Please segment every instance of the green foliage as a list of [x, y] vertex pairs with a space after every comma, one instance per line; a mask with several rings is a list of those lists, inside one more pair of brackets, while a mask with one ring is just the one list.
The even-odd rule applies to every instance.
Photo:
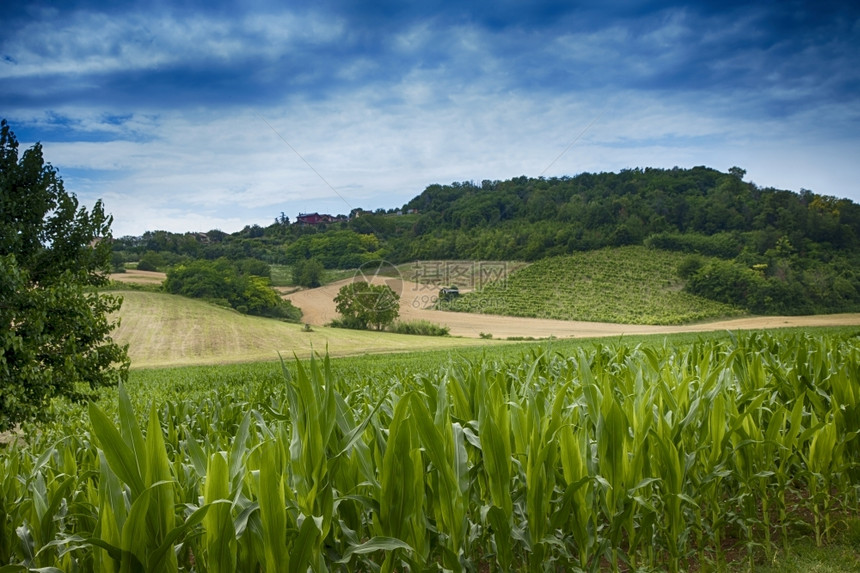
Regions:
[[429, 336], [447, 336], [450, 332], [450, 328], [446, 326], [441, 326], [426, 320], [413, 320], [409, 321], [395, 321], [389, 329], [392, 333]]
[[705, 259], [701, 256], [696, 254], [692, 254], [685, 257], [679, 264], [677, 270], [678, 276], [685, 281], [690, 279], [705, 263]]
[[[477, 350], [468, 358], [437, 354], [360, 358], [132, 372], [132, 380], [97, 407], [54, 403], [63, 415], [27, 435], [27, 444], [0, 449], [0, 561], [6, 570], [116, 571], [499, 570], [620, 571], [756, 570], [788, 563], [788, 571], [812, 570], [817, 561], [851, 571], [857, 534], [860, 403], [854, 377], [860, 365], [860, 340], [856, 336], [792, 334], [717, 334], [676, 345], [658, 340], [620, 343], [570, 342]], [[812, 562], [793, 564], [800, 546]], [[841, 554], [844, 568], [831, 556], [815, 557], [817, 551]]]
[[399, 295], [392, 290], [388, 285], [375, 285], [362, 281], [355, 281], [342, 286], [334, 300], [337, 310], [342, 316], [345, 322], [339, 325], [348, 328], [366, 329], [371, 327], [377, 330], [382, 330], [396, 319], [399, 314]]
[[806, 263], [806, 268], [798, 268], [788, 260], [773, 256], [770, 264], [763, 263], [747, 266], [737, 261], [712, 260], [702, 265], [690, 274], [685, 290], [693, 294], [745, 308], [751, 312], [759, 314], [813, 314], [819, 312], [853, 312], [860, 309], [860, 274], [849, 268], [840, 269], [838, 260], [827, 264]]
[[126, 272], [125, 263], [126, 262], [125, 258], [121, 252], [113, 251], [111, 254], [111, 273], [117, 274], [121, 274]]
[[297, 261], [293, 264], [292, 275], [293, 284], [309, 288], [315, 288], [321, 286], [324, 272], [324, 267], [317, 259], [302, 259]]
[[333, 230], [328, 232], [302, 236], [287, 246], [284, 252], [286, 262], [293, 265], [311, 259], [318, 261], [326, 268], [331, 269], [335, 268], [344, 269], [356, 268], [367, 262], [380, 260], [384, 258], [379, 239], [374, 234], [363, 234], [345, 230]]
[[243, 268], [249, 269], [268, 270], [268, 265], [263, 268], [252, 265], [243, 267], [223, 258], [215, 261], [196, 260], [170, 269], [164, 282], [164, 290], [170, 293], [195, 298], [205, 299], [217, 303], [224, 301], [231, 307], [244, 314], [277, 318], [297, 323], [301, 318], [301, 311], [293, 306], [290, 302], [282, 299], [270, 286], [270, 280], [266, 277], [242, 273]]
[[686, 257], [682, 254], [630, 246], [545, 259], [518, 270], [503, 280], [492, 281], [481, 289], [438, 304], [439, 309], [527, 317], [635, 324], [674, 324], [739, 314], [741, 309], [682, 291], [683, 284], [677, 277], [677, 267]]
[[236, 268], [240, 275], [244, 275], [260, 277], [271, 279], [271, 268], [268, 263], [252, 258], [244, 258], [235, 261]]
[[19, 157], [17, 140], [4, 119], [0, 124], [0, 432], [25, 419], [38, 416], [53, 397], [61, 396], [84, 400], [97, 387], [115, 384], [127, 375], [128, 363], [126, 349], [115, 344], [109, 336], [116, 324], [108, 316], [120, 308], [121, 298], [98, 294], [94, 288], [106, 284], [111, 261], [110, 232], [111, 217], [106, 216], [99, 200], [89, 212], [79, 205], [75, 195], [66, 192], [56, 170], [44, 163], [41, 146], [37, 144]]
[[712, 235], [706, 235], [699, 233], [691, 233], [665, 232], [649, 236], [644, 243], [648, 247], [665, 250], [687, 252], [730, 259], [735, 257], [742, 251], [742, 237], [737, 233], [723, 232]]
[[137, 265], [137, 270], [146, 271], [158, 271], [165, 267], [166, 263], [165, 257], [161, 253], [154, 251], [146, 251], [140, 258]]

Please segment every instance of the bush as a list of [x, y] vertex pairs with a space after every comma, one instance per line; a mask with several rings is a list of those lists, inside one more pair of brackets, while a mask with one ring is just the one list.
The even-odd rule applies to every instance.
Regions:
[[144, 271], [157, 271], [166, 264], [163, 256], [157, 252], [153, 251], [146, 251], [141, 257], [137, 266], [137, 270]]
[[758, 300], [758, 296], [766, 280], [757, 272], [730, 261], [714, 260], [702, 266], [690, 277], [686, 287], [689, 292], [710, 299], [725, 303], [738, 305], [751, 310], [752, 302]]
[[125, 259], [122, 253], [112, 252], [111, 255], [111, 273], [116, 274], [126, 273], [125, 264]]
[[292, 280], [295, 285], [312, 288], [321, 286], [324, 269], [322, 263], [315, 259], [303, 259], [295, 262], [292, 269]]
[[736, 233], [723, 232], [711, 235], [704, 235], [697, 233], [667, 233], [653, 234], [644, 241], [646, 247], [665, 250], [695, 253], [727, 259], [732, 259], [740, 253], [742, 245]]
[[447, 336], [450, 332], [450, 327], [438, 325], [426, 320], [413, 320], [411, 321], [397, 321], [390, 327], [390, 331], [399, 334], [431, 336]]
[[340, 328], [360, 330], [368, 330], [368, 327], [367, 323], [355, 317], [342, 316], [342, 317], [333, 319], [328, 325], [333, 328]]
[[196, 260], [169, 270], [164, 285], [164, 290], [170, 293], [213, 301], [226, 301], [229, 306], [242, 313], [297, 322], [301, 320], [301, 310], [284, 300], [271, 288], [269, 279], [265, 277], [240, 274], [240, 267], [224, 258], [213, 261]]
[[678, 265], [677, 273], [680, 278], [686, 280], [690, 279], [705, 263], [704, 259], [700, 256], [696, 254], [691, 254], [684, 258], [682, 262]]
[[271, 268], [269, 264], [260, 260], [251, 258], [247, 258], [236, 261], [235, 264], [240, 275], [263, 277], [271, 280]]

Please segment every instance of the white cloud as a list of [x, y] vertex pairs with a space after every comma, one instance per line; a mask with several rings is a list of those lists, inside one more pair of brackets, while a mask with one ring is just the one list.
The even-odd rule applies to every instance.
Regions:
[[[140, 99], [131, 87], [108, 93], [84, 90], [76, 104], [45, 105], [14, 101], [11, 112], [34, 133], [69, 133], [42, 138], [46, 156], [86, 204], [103, 196], [118, 234], [139, 234], [148, 229], [233, 231], [251, 223], [267, 223], [282, 211], [293, 217], [297, 211], [347, 212], [353, 207], [397, 207], [432, 183], [545, 175], [553, 176], [636, 167], [743, 166], [756, 183], [858, 198], [857, 133], [860, 111], [853, 94], [834, 98], [818, 93], [817, 75], [792, 71], [833, 55], [836, 63], [822, 63], [830, 73], [821, 90], [852, 80], [855, 68], [836, 73], [855, 53], [845, 38], [800, 49], [793, 59], [778, 56], [794, 39], [778, 37], [768, 50], [761, 8], [707, 18], [691, 9], [656, 12], [636, 22], [620, 19], [573, 27], [484, 26], [433, 18], [382, 23], [376, 30], [357, 28], [347, 15], [310, 10], [236, 14], [231, 18], [204, 12], [185, 18], [175, 11], [152, 14], [139, 11], [111, 17], [92, 12], [51, 13], [8, 32], [0, 47], [14, 63], [0, 62], [0, 81], [57, 76], [31, 97], [39, 103], [49, 89], [57, 97], [103, 78], [140, 87], [161, 79], [169, 93], [171, 69], [198, 69], [205, 86], [188, 85], [162, 96], [159, 85]], [[726, 43], [746, 47], [721, 51]], [[218, 91], [228, 81], [229, 95]]]
[[338, 20], [311, 13], [305, 15], [286, 12], [271, 14], [253, 14], [230, 19], [202, 14], [186, 17], [165, 13], [133, 12], [120, 17], [97, 12], [76, 12], [72, 14], [34, 21], [12, 32], [2, 43], [4, 53], [15, 61], [15, 65], [0, 65], [0, 78], [12, 79], [35, 76], [56, 75], [74, 77], [140, 70], [155, 70], [196, 61], [200, 62], [215, 61], [229, 62], [235, 59], [275, 59], [296, 50], [297, 45], [316, 45], [334, 42], [344, 34], [344, 27]]
[[[229, 115], [165, 113], [157, 119], [132, 117], [127, 122], [145, 137], [140, 141], [45, 143], [46, 156], [63, 172], [64, 167], [103, 173], [105, 184], [95, 179], [78, 181], [87, 197], [100, 191], [123, 234], [138, 234], [158, 227], [173, 230], [238, 230], [246, 224], [271, 221], [281, 210], [292, 216], [299, 211], [347, 212], [352, 208], [398, 207], [422, 191], [427, 184], [466, 180], [503, 179], [524, 174], [554, 176], [637, 167], [689, 167], [703, 164], [724, 170], [733, 165], [744, 166], [760, 185], [806, 186], [824, 194], [847, 195], [853, 190], [837, 186], [854, 167], [845, 163], [845, 149], [834, 148], [826, 165], [804, 160], [803, 146], [793, 141], [791, 149], [774, 142], [792, 128], [784, 122], [732, 123], [725, 116], [725, 108], [619, 92], [604, 102], [596, 94], [533, 99], [521, 94], [487, 94], [476, 88], [455, 94], [447, 104], [426, 95], [435, 91], [415, 73], [397, 94], [403, 103], [384, 107], [373, 104], [379, 97], [372, 89], [325, 101]], [[97, 121], [90, 117], [82, 122], [97, 129]], [[783, 152], [790, 161], [780, 166], [778, 159]]]

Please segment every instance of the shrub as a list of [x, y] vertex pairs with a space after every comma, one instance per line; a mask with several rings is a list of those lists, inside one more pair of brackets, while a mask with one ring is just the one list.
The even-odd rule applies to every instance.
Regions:
[[296, 285], [312, 288], [321, 286], [324, 270], [322, 263], [315, 259], [303, 259], [295, 262], [292, 269], [292, 282]]
[[392, 332], [400, 334], [431, 336], [446, 336], [450, 334], [450, 327], [438, 325], [426, 320], [413, 320], [411, 321], [397, 321], [388, 329]]
[[646, 239], [644, 243], [646, 247], [666, 250], [696, 253], [728, 259], [734, 258], [740, 253], [742, 245], [737, 234], [728, 232], [717, 233], [712, 235], [705, 235], [697, 233], [671, 233], [667, 232], [652, 235]]
[[137, 270], [146, 271], [157, 271], [166, 264], [163, 256], [157, 252], [153, 251], [148, 251], [142, 255], [137, 266]]
[[700, 255], [692, 254], [684, 258], [682, 262], [678, 266], [677, 272], [679, 277], [685, 280], [687, 280], [695, 274], [705, 263], [704, 259]]
[[265, 277], [241, 274], [239, 266], [223, 258], [215, 261], [196, 260], [170, 269], [164, 282], [164, 290], [170, 293], [213, 301], [226, 301], [229, 306], [242, 313], [297, 322], [301, 319], [301, 310], [295, 307], [288, 301], [284, 300], [271, 288], [269, 279]]
[[368, 326], [367, 323], [355, 317], [341, 316], [343, 317], [335, 318], [327, 325], [333, 328], [340, 328], [360, 330], [367, 330]]

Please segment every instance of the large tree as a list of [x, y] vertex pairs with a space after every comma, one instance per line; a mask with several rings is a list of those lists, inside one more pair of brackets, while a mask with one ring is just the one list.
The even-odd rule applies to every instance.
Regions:
[[375, 285], [362, 281], [355, 281], [342, 286], [334, 300], [337, 311], [344, 317], [346, 326], [362, 329], [373, 328], [377, 330], [382, 330], [393, 322], [399, 316], [399, 296], [389, 285]]
[[129, 361], [126, 348], [115, 343], [109, 335], [117, 323], [110, 317], [121, 305], [121, 298], [97, 292], [97, 288], [106, 285], [111, 256], [110, 233], [111, 217], [106, 215], [100, 200], [89, 212], [79, 204], [74, 194], [66, 192], [57, 171], [43, 160], [42, 146], [37, 144], [19, 155], [17, 138], [3, 119], [0, 123], [0, 431], [39, 414], [53, 397], [62, 396], [77, 400], [86, 398], [98, 387], [116, 383], [127, 376]]

